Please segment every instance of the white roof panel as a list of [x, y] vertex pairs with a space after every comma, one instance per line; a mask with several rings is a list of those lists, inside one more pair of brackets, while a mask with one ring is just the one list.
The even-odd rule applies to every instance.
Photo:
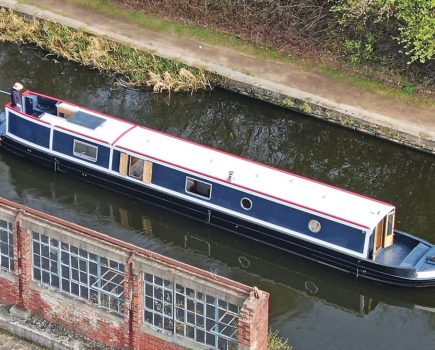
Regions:
[[235, 172], [231, 184], [246, 188], [258, 193], [301, 206], [363, 227], [374, 228], [386, 214], [395, 209], [392, 205], [359, 195], [273, 168], [184, 140], [147, 128], [136, 127], [126, 133], [116, 142], [115, 146], [141, 154], [147, 155], [158, 160], [185, 168], [192, 171], [224, 181], [228, 181], [229, 171]]

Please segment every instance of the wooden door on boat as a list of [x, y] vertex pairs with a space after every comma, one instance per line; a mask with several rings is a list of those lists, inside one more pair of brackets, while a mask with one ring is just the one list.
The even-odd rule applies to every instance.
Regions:
[[153, 164], [151, 161], [146, 160], [136, 157], [128, 155], [124, 153], [121, 153], [120, 158], [119, 171], [120, 175], [133, 177], [141, 180], [145, 183], [149, 184], [152, 182]]
[[383, 241], [383, 246], [384, 248], [389, 246], [393, 244], [394, 229], [395, 213], [396, 212], [391, 212], [386, 216], [385, 221], [384, 236]]
[[384, 227], [385, 227], [385, 219], [383, 219], [377, 226], [375, 232], [374, 247], [373, 254], [373, 258], [374, 260], [376, 256], [378, 251], [383, 247]]
[[374, 246], [373, 255], [373, 259], [375, 259], [376, 255], [381, 248], [385, 248], [393, 244], [394, 228], [395, 212], [393, 211], [386, 216], [377, 226], [375, 232]]

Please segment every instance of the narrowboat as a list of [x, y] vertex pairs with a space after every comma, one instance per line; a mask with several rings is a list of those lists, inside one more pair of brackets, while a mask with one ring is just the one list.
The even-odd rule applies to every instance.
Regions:
[[203, 222], [258, 241], [362, 278], [399, 286], [418, 287], [435, 286], [435, 246], [410, 234], [395, 230], [395, 206], [309, 179], [138, 125], [59, 99], [28, 90], [6, 104], [0, 119], [1, 149], [51, 168], [56, 172], [67, 174], [190, 217]]

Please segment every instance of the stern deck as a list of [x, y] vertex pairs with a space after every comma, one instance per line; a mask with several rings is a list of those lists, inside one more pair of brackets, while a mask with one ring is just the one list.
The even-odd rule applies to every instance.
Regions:
[[375, 261], [380, 264], [392, 266], [399, 266], [405, 259], [414, 248], [402, 242], [395, 242], [394, 244], [386, 248], [382, 248], [377, 256]]
[[414, 238], [407, 237], [406, 239], [396, 241], [389, 247], [381, 249], [375, 261], [380, 264], [401, 268], [414, 269], [419, 277], [420, 278], [435, 278], [435, 247], [426, 242], [417, 240]]

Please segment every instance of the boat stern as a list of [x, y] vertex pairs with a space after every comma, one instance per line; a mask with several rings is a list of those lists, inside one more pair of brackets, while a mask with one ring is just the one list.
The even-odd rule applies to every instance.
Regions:
[[417, 278], [420, 279], [429, 280], [433, 280], [435, 285], [435, 246], [432, 246], [426, 251], [416, 264], [416, 268]]
[[435, 287], [435, 245], [407, 233], [396, 230], [393, 244], [385, 248], [380, 249], [375, 261], [378, 264], [384, 266], [387, 270], [384, 271], [397, 281], [393, 283], [405, 286], [424, 287]]

